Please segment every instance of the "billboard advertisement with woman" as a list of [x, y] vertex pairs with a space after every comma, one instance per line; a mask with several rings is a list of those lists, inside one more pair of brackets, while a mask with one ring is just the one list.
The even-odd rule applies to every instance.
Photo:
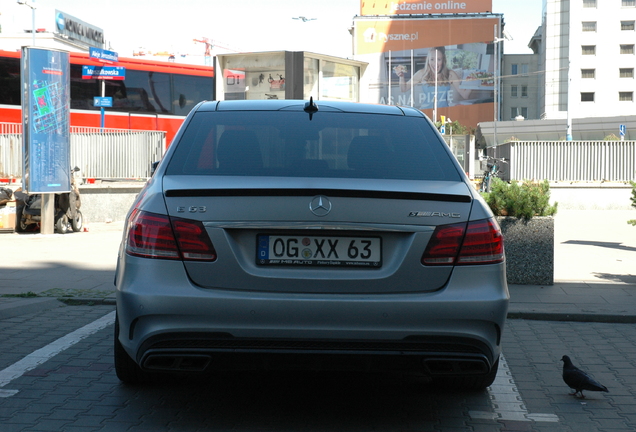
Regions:
[[376, 103], [414, 106], [424, 111], [430, 117], [445, 115], [473, 127], [480, 121], [492, 121], [494, 110], [496, 61], [495, 50], [502, 48], [493, 43], [495, 33], [500, 27], [500, 16], [473, 16], [463, 17], [427, 17], [412, 19], [357, 18], [355, 22], [355, 59], [369, 62], [364, 81], [365, 99]]

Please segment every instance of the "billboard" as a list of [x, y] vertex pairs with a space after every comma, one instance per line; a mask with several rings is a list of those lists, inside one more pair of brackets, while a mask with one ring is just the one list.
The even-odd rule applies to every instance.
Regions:
[[23, 130], [23, 183], [28, 193], [53, 193], [70, 191], [70, 56], [68, 52], [27, 47], [23, 47], [21, 59]]
[[59, 10], [55, 10], [55, 23], [58, 33], [72, 40], [80, 41], [90, 46], [101, 48], [104, 44], [104, 33], [102, 29], [87, 23], [77, 18]]
[[494, 117], [495, 50], [502, 48], [493, 42], [496, 28], [501, 29], [500, 16], [488, 15], [480, 16], [401, 18], [394, 19], [386, 18], [358, 18], [354, 21], [355, 31], [354, 50], [355, 58], [369, 63], [362, 85], [365, 101], [384, 104], [408, 105], [421, 109], [432, 119], [437, 120], [441, 114], [465, 125], [475, 127], [479, 121], [492, 121]]
[[381, 2], [372, 0], [361, 0], [360, 5], [361, 15], [403, 15], [420, 14], [438, 14], [451, 13], [455, 14], [478, 13], [487, 13], [492, 12], [492, 0], [474, 0], [452, 1], [448, 0], [444, 1], [438, 0], [429, 1], [419, 0], [398, 0]]

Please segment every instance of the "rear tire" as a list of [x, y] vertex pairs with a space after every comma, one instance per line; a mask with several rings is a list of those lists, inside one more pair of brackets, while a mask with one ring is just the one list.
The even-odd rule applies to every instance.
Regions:
[[65, 213], [64, 215], [58, 218], [55, 223], [55, 230], [60, 234], [66, 234], [69, 230], [69, 222], [68, 218]]
[[28, 226], [23, 220], [23, 213], [24, 207], [22, 206], [16, 208], [16, 222], [15, 231], [19, 233], [25, 232], [27, 230]]
[[75, 232], [79, 232], [82, 230], [83, 224], [83, 216], [79, 209], [77, 210], [76, 211], [76, 216], [71, 220], [72, 230]]
[[488, 174], [484, 176], [481, 187], [481, 191], [479, 192], [483, 192], [485, 193], [490, 192], [490, 175]]
[[473, 391], [482, 391], [489, 387], [494, 381], [498, 372], [499, 359], [493, 364], [493, 365], [489, 373], [485, 375], [470, 375], [446, 377], [437, 377], [433, 379], [434, 384], [439, 387], [450, 390]]
[[153, 375], [142, 370], [138, 364], [132, 359], [124, 349], [119, 340], [119, 330], [120, 332], [118, 318], [116, 315], [114, 334], [114, 364], [117, 377], [124, 383], [134, 385], [143, 384], [151, 382]]

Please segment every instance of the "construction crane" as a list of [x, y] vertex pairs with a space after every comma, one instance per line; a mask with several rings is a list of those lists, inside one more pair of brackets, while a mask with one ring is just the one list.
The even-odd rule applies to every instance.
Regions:
[[311, 20], [316, 20], [316, 18], [308, 18], [304, 16], [301, 16], [297, 17], [292, 17], [292, 19], [296, 20], [300, 20], [304, 22], [313, 21]]
[[205, 44], [204, 59], [205, 65], [211, 65], [212, 50], [215, 48], [222, 48], [222, 49], [234, 52], [240, 52], [235, 49], [226, 46], [220, 45], [215, 41], [205, 37], [198, 39], [192, 39], [196, 43], [201, 43]]

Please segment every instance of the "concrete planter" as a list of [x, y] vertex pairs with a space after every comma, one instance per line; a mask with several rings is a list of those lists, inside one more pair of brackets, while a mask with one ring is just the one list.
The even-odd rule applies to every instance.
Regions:
[[145, 183], [141, 183], [132, 185], [128, 184], [106, 184], [84, 185], [80, 186], [81, 206], [81, 211], [86, 225], [95, 222], [120, 221], [124, 221], [127, 213]]
[[554, 217], [535, 217], [527, 221], [511, 217], [501, 216], [497, 218], [504, 237], [506, 257], [507, 280], [509, 284], [542, 285], [554, 285]]

